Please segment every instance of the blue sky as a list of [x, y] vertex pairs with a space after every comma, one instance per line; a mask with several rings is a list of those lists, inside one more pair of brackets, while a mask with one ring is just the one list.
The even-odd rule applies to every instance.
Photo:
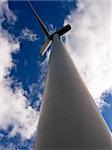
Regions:
[[[0, 42], [4, 45], [1, 44], [0, 51], [3, 51], [4, 60], [1, 59], [0, 61], [2, 65], [0, 70], [2, 75], [0, 78], [1, 87], [0, 92], [6, 94], [2, 94], [0, 103], [3, 105], [3, 110], [1, 110], [0, 131], [0, 150], [31, 150], [33, 147], [35, 138], [36, 122], [38, 120], [40, 105], [40, 101], [44, 88], [44, 83], [46, 75], [49, 52], [44, 57], [40, 57], [39, 53], [43, 43], [45, 39], [44, 35], [37, 21], [33, 15], [28, 5], [27, 1], [6, 1], [4, 2], [0, 2], [0, 9], [1, 7], [0, 16]], [[66, 35], [66, 39], [65, 44], [68, 49], [73, 49], [69, 51], [74, 55], [72, 55], [76, 60], [76, 65], [80, 61], [78, 68], [88, 87], [92, 95], [96, 100], [96, 102], [110, 129], [112, 132], [112, 89], [111, 91], [112, 84], [111, 80], [106, 80], [111, 78], [110, 66], [105, 60], [109, 59], [105, 52], [106, 50], [106, 46], [103, 38], [98, 38], [94, 45], [90, 42], [91, 46], [87, 44], [86, 50], [92, 46], [95, 47], [99, 44], [103, 52], [104, 49], [104, 54], [103, 58], [100, 54], [93, 53], [95, 54], [95, 60], [99, 68], [95, 67], [96, 71], [91, 63], [91, 60], [86, 59], [91, 55], [85, 52], [85, 55], [81, 50], [83, 46], [84, 50], [83, 39], [83, 31], [85, 35], [85, 27], [86, 29], [86, 35], [90, 36], [91, 42], [94, 38], [90, 34], [90, 30], [92, 34], [93, 27], [88, 29], [88, 25], [91, 25], [91, 19], [89, 15], [94, 10], [90, 7], [92, 3], [88, 3], [88, 9], [86, 6], [86, 1], [82, 0], [74, 1], [32, 1], [32, 3], [39, 15], [42, 19], [50, 32], [61, 28], [65, 23], [70, 23], [73, 29], [70, 33]], [[104, 4], [98, 2], [97, 5], [96, 10], [93, 14], [97, 13], [99, 9], [103, 11], [105, 10], [102, 8], [107, 8], [107, 5], [104, 7]], [[103, 34], [100, 25], [99, 19], [95, 27], [94, 33], [96, 32], [96, 28]], [[104, 63], [102, 68], [101, 63], [103, 62], [99, 62], [102, 58]], [[101, 68], [105, 69], [105, 64], [108, 70], [105, 72]], [[101, 74], [94, 74], [93, 71], [97, 72], [97, 73], [101, 72]], [[105, 30], [108, 25], [104, 19], [106, 25], [105, 26]], [[72, 51], [75, 47], [76, 54]], [[82, 46], [78, 39], [82, 40]], [[95, 23], [97, 17], [93, 20]], [[92, 52], [92, 58], [94, 57]], [[89, 64], [85, 63], [89, 61]], [[100, 78], [96, 78], [97, 75]], [[76, 49], [79, 48], [79, 51]], [[6, 39], [6, 43], [4, 42]], [[112, 51], [110, 50], [108, 53]], [[106, 78], [105, 74], [107, 74]]]

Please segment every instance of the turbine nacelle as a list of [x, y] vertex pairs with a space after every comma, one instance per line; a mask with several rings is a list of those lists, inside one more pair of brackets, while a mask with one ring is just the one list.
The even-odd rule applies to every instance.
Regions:
[[59, 34], [57, 35], [61, 36], [67, 32], [71, 29], [71, 26], [69, 24], [67, 25], [61, 29], [57, 31], [48, 37], [45, 42], [40, 52], [41, 55], [43, 56], [48, 48], [51, 44], [53, 39], [54, 34]]
[[69, 24], [64, 27], [61, 29], [50, 35], [45, 25], [42, 21], [41, 19], [37, 14], [30, 1], [28, 0], [29, 5], [33, 12], [41, 27], [44, 33], [47, 37], [46, 41], [45, 41], [43, 46], [42, 47], [41, 51], [40, 52], [41, 55], [44, 55], [46, 51], [51, 44], [53, 39], [54, 34], [59, 34], [57, 35], [61, 36], [67, 32], [71, 29], [71, 26]]

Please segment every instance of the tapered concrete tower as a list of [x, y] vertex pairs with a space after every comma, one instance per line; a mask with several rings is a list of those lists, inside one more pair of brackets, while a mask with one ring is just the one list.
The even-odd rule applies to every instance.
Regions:
[[41, 51], [42, 54], [45, 50], [46, 46], [52, 41], [52, 48], [49, 63], [48, 71], [45, 88], [44, 94], [42, 102], [39, 122], [37, 130], [36, 141], [35, 146], [35, 150], [71, 150], [69, 149], [78, 150], [82, 149], [95, 150], [112, 150], [112, 138], [110, 134], [109, 130], [96, 105], [88, 90], [85, 85], [80, 76], [67, 51], [60, 40], [60, 36], [62, 35], [70, 29], [69, 24], [62, 29], [51, 35], [47, 35], [48, 39]]

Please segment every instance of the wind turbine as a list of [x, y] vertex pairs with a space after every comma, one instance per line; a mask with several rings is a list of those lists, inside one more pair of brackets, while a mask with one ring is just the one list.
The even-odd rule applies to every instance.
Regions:
[[53, 38], [54, 35], [57, 34], [60, 36], [61, 36], [67, 32], [71, 29], [70, 25], [67, 25], [63, 28], [50, 35], [46, 27], [36, 12], [32, 5], [30, 1], [28, 0], [29, 5], [33, 12], [36, 18], [40, 24], [41, 27], [44, 33], [47, 37], [47, 39], [44, 44], [40, 52], [41, 55], [45, 55], [44, 54], [49, 46], [51, 45]]
[[95, 103], [83, 81], [81, 78], [66, 49], [61, 42], [60, 37], [71, 29], [70, 25], [67, 25], [63, 28], [50, 35], [44, 24], [34, 9], [29, 0], [28, 2], [33, 12], [41, 26], [47, 38], [40, 52], [43, 56], [47, 48], [52, 42], [52, 48], [49, 63], [47, 76], [44, 94], [41, 106], [40, 117], [37, 129], [36, 137], [35, 150], [68, 150], [72, 149], [77, 150], [81, 149], [96, 150], [102, 150], [100, 149], [108, 150], [112, 150], [112, 138], [109, 130]]

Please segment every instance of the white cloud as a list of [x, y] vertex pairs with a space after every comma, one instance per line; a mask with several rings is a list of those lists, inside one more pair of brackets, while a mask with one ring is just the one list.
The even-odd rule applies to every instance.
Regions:
[[[15, 87], [15, 91], [11, 88], [11, 84], [15, 82], [15, 81], [11, 79], [10, 75], [10, 71], [14, 64], [11, 54], [17, 52], [19, 49], [20, 51], [20, 43], [15, 39], [13, 35], [9, 34], [8, 31], [4, 30], [2, 27], [2, 22], [5, 20], [4, 17], [3, 13], [2, 13], [1, 18], [2, 18], [0, 24], [0, 107], [1, 105], [0, 112], [0, 129], [7, 129], [8, 126], [11, 125], [14, 127], [10, 133], [9, 137], [10, 136], [13, 136], [17, 134], [15, 133], [20, 133], [23, 139], [27, 139], [31, 138], [36, 130], [36, 127], [38, 119], [38, 112], [37, 112], [30, 106], [29, 105], [26, 97], [25, 96], [25, 92], [22, 88], [20, 82], [19, 86]], [[0, 12], [3, 12], [6, 13], [8, 10], [7, 17], [7, 21], [15, 19], [13, 14], [9, 9], [7, 1], [0, 1]], [[5, 7], [6, 9], [3, 8]]]
[[0, 146], [0, 150], [20, 150], [15, 148], [17, 147], [15, 147], [12, 143], [7, 146]]
[[32, 42], [38, 39], [37, 36], [38, 35], [32, 32], [34, 31], [29, 30], [31, 29], [26, 28], [22, 30], [20, 38], [25, 40], [32, 41]]
[[55, 28], [53, 24], [49, 24], [48, 27], [48, 31], [50, 35], [54, 33], [55, 31], [56, 33], [56, 26]]
[[66, 41], [65, 43], [68, 50], [79, 70], [89, 90], [99, 107], [100, 107], [101, 98], [100, 100], [100, 98], [103, 92], [107, 90], [112, 89], [112, 36], [112, 28], [111, 30], [112, 22], [112, 15], [111, 13], [112, 9], [111, 0], [76, 0], [78, 1], [77, 5], [77, 9], [71, 12], [71, 13], [66, 19], [64, 23], [64, 24], [68, 23], [72, 25], [72, 29], [66, 36]]
[[14, 24], [17, 19], [17, 18], [14, 14], [9, 8], [7, 1], [8, 0], [0, 0], [0, 22], [2, 22], [6, 20], [7, 20], [8, 23], [13, 24]]
[[[46, 57], [44, 61], [43, 62], [39, 62], [38, 64], [41, 68], [41, 75], [39, 81], [38, 79], [39, 88], [40, 90], [44, 89], [45, 85], [45, 81], [47, 74], [48, 68], [48, 64], [51, 51], [50, 47], [46, 52]], [[40, 100], [42, 100], [42, 93], [39, 94]]]

